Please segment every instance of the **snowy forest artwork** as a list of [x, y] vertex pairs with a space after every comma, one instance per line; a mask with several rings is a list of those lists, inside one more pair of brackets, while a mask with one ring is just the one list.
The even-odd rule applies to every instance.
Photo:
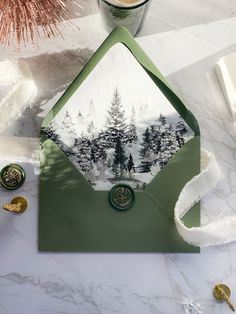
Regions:
[[[121, 77], [120, 67], [113, 64], [108, 85], [103, 82], [102, 86], [97, 86], [96, 92], [88, 92], [94, 84], [94, 79], [98, 85], [99, 72], [108, 68], [106, 62], [102, 62], [97, 68], [93, 77], [89, 77], [75, 94], [45, 131], [45, 135], [57, 144], [96, 190], [108, 190], [117, 183], [126, 183], [136, 189], [143, 189], [168, 162], [175, 153], [193, 136], [192, 132], [173, 107], [157, 88], [146, 73], [129, 53], [119, 46], [118, 53], [123, 53], [125, 57], [128, 79], [121, 83], [117, 78]], [[129, 82], [129, 75], [141, 72], [136, 85], [130, 84], [127, 89], [127, 82], [133, 83], [134, 79]], [[117, 57], [116, 50], [107, 55], [109, 62]], [[145, 80], [144, 89], [137, 89], [140, 80]]]

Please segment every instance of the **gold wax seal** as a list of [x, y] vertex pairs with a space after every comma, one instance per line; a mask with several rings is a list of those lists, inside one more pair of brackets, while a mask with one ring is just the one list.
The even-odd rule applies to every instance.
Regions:
[[233, 304], [231, 303], [230, 298], [231, 292], [229, 287], [223, 284], [219, 284], [215, 286], [213, 290], [213, 294], [216, 299], [221, 302], [226, 302], [230, 309], [234, 312], [235, 310], [235, 308]]
[[3, 209], [7, 210], [8, 211], [18, 213], [22, 213], [27, 209], [28, 205], [27, 200], [25, 198], [21, 197], [15, 197], [11, 202], [11, 203], [3, 205]]

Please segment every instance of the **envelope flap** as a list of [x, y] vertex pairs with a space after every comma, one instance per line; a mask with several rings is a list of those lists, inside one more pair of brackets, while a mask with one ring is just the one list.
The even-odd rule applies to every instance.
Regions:
[[142, 49], [137, 43], [129, 32], [123, 27], [117, 27], [107, 38], [99, 48], [94, 54], [86, 65], [83, 69], [75, 79], [67, 90], [62, 96], [51, 110], [43, 121], [42, 125], [42, 129], [45, 129], [50, 124], [54, 117], [58, 114], [65, 104], [76, 91], [83, 82], [93, 70], [96, 66], [101, 60], [111, 47], [118, 43], [121, 43], [125, 45], [148, 74], [169, 101], [180, 115], [194, 132], [196, 136], [200, 134], [199, 126], [197, 121], [191, 112], [186, 108], [184, 104], [167, 81]]

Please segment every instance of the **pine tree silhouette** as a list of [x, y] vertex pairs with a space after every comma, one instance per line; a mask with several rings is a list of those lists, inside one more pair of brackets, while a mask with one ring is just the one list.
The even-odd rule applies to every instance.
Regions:
[[83, 118], [83, 116], [80, 110], [79, 111], [77, 117], [78, 119]]
[[150, 136], [152, 151], [157, 155], [160, 149], [161, 135], [162, 135], [161, 128], [161, 124], [159, 123], [156, 125], [151, 125], [150, 128]]
[[142, 186], [143, 191], [145, 189], [147, 185], [145, 181]]
[[176, 132], [180, 134], [181, 135], [183, 135], [187, 133], [187, 129], [185, 124], [182, 118], [180, 116], [177, 122], [176, 129], [175, 127]]
[[176, 139], [178, 143], [179, 148], [183, 146], [185, 142], [184, 136], [187, 132], [187, 129], [183, 120], [180, 116], [179, 118], [175, 129], [176, 133]]
[[171, 124], [167, 125], [166, 123], [164, 132], [162, 132], [159, 152], [157, 156], [157, 162], [159, 163], [159, 167], [162, 169], [167, 163], [170, 159], [177, 151], [179, 148], [178, 143], [176, 137], [176, 133]]
[[95, 135], [94, 133], [95, 131], [95, 126], [93, 121], [91, 119], [91, 121], [88, 125], [87, 130], [88, 136], [90, 139], [90, 140], [94, 139]]
[[88, 172], [91, 171], [91, 163], [92, 159], [91, 150], [91, 143], [83, 134], [80, 138], [76, 139], [75, 138], [74, 147], [73, 151], [74, 150], [76, 157], [76, 162], [79, 166], [80, 170], [84, 172]]
[[98, 161], [100, 157], [99, 150], [99, 145], [98, 145], [96, 140], [93, 140], [91, 144], [91, 159], [94, 163], [98, 163], [96, 162]]
[[127, 167], [130, 175], [131, 170], [134, 170], [134, 166], [133, 157], [131, 153], [130, 153], [128, 161], [128, 164]]
[[117, 142], [118, 137], [122, 143], [127, 143], [127, 138], [126, 134], [127, 128], [125, 114], [125, 112], [121, 103], [121, 101], [119, 93], [117, 87], [114, 93], [110, 109], [108, 110], [108, 114], [106, 120], [106, 125], [107, 129], [104, 135], [108, 146], [110, 149], [112, 146], [114, 149]]
[[138, 138], [136, 129], [135, 112], [134, 107], [132, 107], [131, 114], [130, 122], [128, 126], [127, 135], [127, 136], [129, 143], [137, 143]]
[[142, 160], [138, 168], [140, 173], [147, 173], [151, 171], [152, 163], [151, 161], [145, 160], [143, 162]]
[[55, 127], [51, 124], [49, 126], [42, 131], [42, 134], [49, 139], [51, 139], [54, 143], [59, 144], [61, 144], [61, 140], [59, 135], [56, 132], [56, 131]]
[[112, 170], [115, 176], [115, 178], [119, 178], [123, 175], [125, 167], [125, 162], [127, 158], [126, 158], [124, 150], [122, 146], [122, 142], [121, 142], [120, 138], [117, 138], [116, 144], [115, 147], [114, 157], [113, 161]]
[[69, 129], [72, 125], [72, 119], [70, 115], [68, 110], [66, 110], [66, 111], [63, 122], [62, 123], [62, 124], [64, 128], [68, 128]]
[[142, 136], [143, 142], [141, 144], [142, 147], [140, 151], [140, 156], [143, 158], [145, 158], [147, 154], [151, 148], [151, 141], [149, 128], [148, 126]]
[[107, 154], [105, 148], [101, 144], [99, 140], [100, 139], [93, 139], [91, 142], [91, 158], [94, 163], [96, 163], [100, 160], [106, 161], [107, 157]]
[[166, 117], [162, 114], [160, 114], [158, 118], [158, 120], [161, 124], [163, 127], [166, 123]]
[[139, 172], [143, 173], [150, 172], [152, 166], [154, 162], [154, 153], [153, 151], [151, 138], [149, 128], [147, 127], [142, 137], [143, 141], [141, 144], [142, 147], [140, 151], [140, 157], [142, 158], [141, 163], [138, 168], [139, 170]]
[[76, 135], [75, 126], [73, 122], [72, 118], [68, 110], [66, 110], [66, 113], [64, 119], [62, 123], [63, 129], [69, 134], [73, 136], [75, 136]]

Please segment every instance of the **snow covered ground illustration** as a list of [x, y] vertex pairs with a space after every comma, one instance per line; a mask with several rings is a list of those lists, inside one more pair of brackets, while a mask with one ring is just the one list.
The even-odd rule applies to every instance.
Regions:
[[117, 183], [126, 183], [137, 189], [143, 189], [168, 162], [173, 155], [193, 136], [192, 132], [141, 66], [124, 46], [117, 44], [111, 49], [69, 100], [45, 131], [46, 136], [54, 141], [66, 154], [96, 190], [108, 190]]

